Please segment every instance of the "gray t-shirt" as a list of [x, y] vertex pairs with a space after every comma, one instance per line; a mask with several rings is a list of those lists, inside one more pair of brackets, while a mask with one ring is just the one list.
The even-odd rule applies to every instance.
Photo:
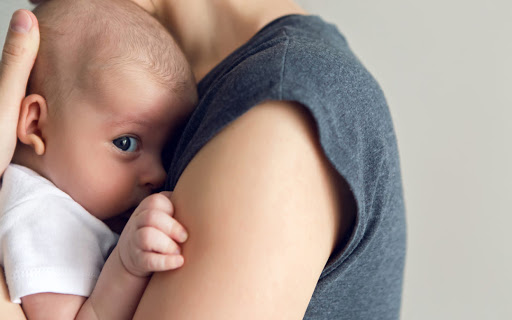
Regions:
[[352, 52], [345, 39], [334, 26], [315, 16], [289, 15], [273, 21], [211, 71], [199, 84], [199, 104], [189, 120], [175, 148], [173, 157], [170, 162], [167, 189], [173, 189], [183, 171], [194, 156], [213, 136], [252, 107], [266, 100], [294, 100], [305, 106], [316, 121], [320, 142], [327, 157], [349, 186], [357, 204], [357, 214], [352, 234], [341, 240], [340, 249], [333, 252], [319, 279], [304, 319], [398, 319], [400, 310], [406, 238], [405, 217], [400, 169], [396, 139], [388, 107], [380, 87]]

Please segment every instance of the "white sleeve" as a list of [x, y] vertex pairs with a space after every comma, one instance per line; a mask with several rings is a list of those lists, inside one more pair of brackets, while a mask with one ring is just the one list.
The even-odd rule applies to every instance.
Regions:
[[85, 209], [69, 198], [51, 195], [42, 199], [26, 201], [11, 209], [3, 215], [0, 235], [2, 258], [11, 301], [15, 303], [21, 303], [20, 297], [32, 294], [46, 292], [89, 296], [93, 289], [105, 261], [118, 240], [118, 235], [114, 233], [100, 220], [88, 213]]

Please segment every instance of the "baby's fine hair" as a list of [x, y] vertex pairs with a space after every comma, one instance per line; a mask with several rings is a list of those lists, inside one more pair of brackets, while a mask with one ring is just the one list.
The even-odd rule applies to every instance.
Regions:
[[36, 93], [46, 98], [48, 104], [56, 107], [76, 89], [94, 89], [95, 83], [94, 78], [98, 73], [115, 71], [121, 68], [130, 68], [140, 71], [144, 71], [158, 83], [178, 94], [186, 94], [190, 92], [188, 88], [195, 85], [194, 78], [185, 57], [171, 35], [167, 31], [158, 21], [137, 5], [127, 0], [51, 0], [39, 5], [34, 11], [40, 25], [41, 43], [37, 59], [29, 81], [27, 94]]

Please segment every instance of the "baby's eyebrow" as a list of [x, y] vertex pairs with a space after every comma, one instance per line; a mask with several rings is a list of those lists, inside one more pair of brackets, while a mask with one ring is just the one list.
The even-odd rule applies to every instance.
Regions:
[[125, 117], [122, 119], [116, 119], [111, 121], [110, 120], [108, 124], [109, 126], [118, 127], [126, 127], [135, 125], [137, 126], [150, 127], [151, 125], [150, 121], [140, 117], [133, 117], [127, 118], [129, 117]]

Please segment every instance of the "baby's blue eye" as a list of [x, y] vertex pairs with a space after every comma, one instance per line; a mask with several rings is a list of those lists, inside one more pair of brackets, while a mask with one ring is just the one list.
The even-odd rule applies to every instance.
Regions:
[[133, 152], [137, 151], [138, 147], [138, 142], [136, 138], [128, 136], [124, 136], [113, 140], [113, 144], [119, 149], [126, 152]]

